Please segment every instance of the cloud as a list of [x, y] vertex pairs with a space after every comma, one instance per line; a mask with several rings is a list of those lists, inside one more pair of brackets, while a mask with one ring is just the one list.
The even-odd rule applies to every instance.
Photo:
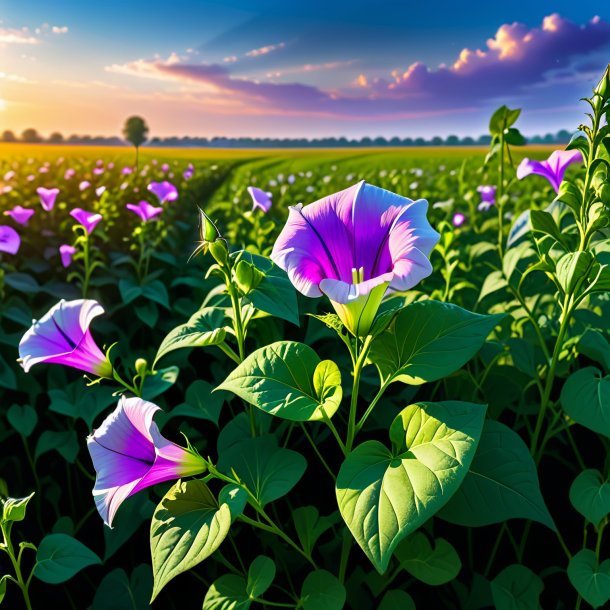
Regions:
[[50, 31], [54, 34], [64, 34], [68, 32], [69, 31], [67, 26], [52, 26]]
[[245, 56], [250, 57], [257, 57], [262, 55], [266, 55], [280, 49], [282, 49], [286, 46], [284, 42], [279, 42], [281, 43], [270, 45], [265, 46], [255, 49], [251, 50], [245, 53]]
[[280, 69], [269, 72], [265, 75], [269, 78], [281, 78], [288, 75], [301, 74], [330, 70], [338, 70], [351, 67], [358, 61], [356, 60], [348, 60], [344, 61], [327, 62], [316, 64], [306, 64], [298, 66]]
[[[106, 71], [198, 86], [207, 93], [240, 102], [252, 112], [274, 115], [291, 115], [390, 120], [477, 111], [492, 100], [506, 98], [513, 99], [521, 95], [548, 95], [555, 89], [543, 85], [564, 86], [571, 84], [583, 88], [584, 82], [574, 64], [610, 46], [610, 24], [596, 17], [581, 27], [553, 13], [545, 18], [539, 28], [529, 28], [521, 23], [503, 24], [492, 38], [488, 39], [483, 49], [464, 49], [449, 64], [431, 68], [420, 62], [413, 63], [405, 69], [392, 71], [387, 79], [361, 74], [354, 82], [329, 90], [298, 82], [286, 83], [253, 80], [234, 74], [234, 57], [225, 58], [223, 65], [188, 62], [175, 54], [166, 59], [140, 59], [126, 64], [109, 66]], [[306, 64], [293, 70], [294, 74], [340, 66], [341, 61], [317, 64]], [[265, 55], [280, 47], [282, 43], [248, 51], [249, 56]], [[289, 71], [270, 71], [270, 79]], [[600, 62], [598, 73], [604, 67]]]
[[19, 75], [2, 72], [0, 72], [0, 78], [7, 81], [19, 83], [24, 84], [34, 84], [37, 82], [24, 77]]
[[40, 43], [40, 40], [34, 36], [32, 34], [28, 28], [14, 29], [16, 28], [0, 28], [0, 45], [12, 44], [31, 45], [35, 45]]

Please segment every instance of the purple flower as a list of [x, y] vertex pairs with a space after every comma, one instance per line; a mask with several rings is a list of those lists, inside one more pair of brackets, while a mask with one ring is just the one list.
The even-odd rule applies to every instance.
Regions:
[[464, 214], [460, 212], [456, 212], [453, 216], [452, 220], [453, 224], [455, 227], [459, 227], [465, 222], [466, 218]]
[[326, 294], [346, 327], [357, 337], [367, 334], [386, 291], [407, 291], [433, 271], [428, 256], [440, 237], [431, 227], [426, 217], [428, 203], [424, 200], [414, 201], [361, 181], [355, 185], [304, 207], [300, 204], [289, 208], [289, 217], [274, 246], [271, 256], [275, 263], [286, 271], [294, 286], [307, 297], [319, 297]]
[[78, 221], [86, 230], [87, 234], [91, 234], [95, 228], [98, 223], [102, 220], [102, 215], [98, 213], [92, 213], [84, 210], [80, 208], [76, 208], [70, 211], [70, 215]]
[[130, 167], [126, 166], [122, 168], [121, 173], [123, 175], [127, 175], [132, 173], [133, 171], [134, 170]]
[[525, 158], [523, 159], [517, 169], [516, 175], [519, 180], [533, 173], [543, 176], [548, 180], [555, 191], [558, 192], [566, 170], [570, 164], [584, 161], [580, 150], [557, 150], [550, 154], [548, 159], [542, 162]]
[[19, 224], [23, 225], [27, 225], [28, 221], [35, 212], [34, 210], [30, 209], [17, 205], [11, 210], [5, 211], [3, 215], [11, 216], [13, 220]]
[[13, 255], [17, 253], [20, 247], [21, 241], [20, 237], [15, 229], [7, 225], [0, 225], [0, 253], [5, 252]]
[[76, 172], [73, 168], [69, 168], [65, 171], [64, 175], [64, 179], [67, 180], [71, 179], [76, 173]]
[[186, 169], [183, 173], [183, 177], [186, 181], [187, 180], [191, 179], [194, 174], [194, 166], [190, 163], [189, 163]]
[[79, 183], [79, 189], [81, 192], [85, 190], [90, 187], [91, 183], [89, 181], [85, 180]]
[[165, 163], [161, 165], [161, 170], [163, 173], [167, 173], [168, 172], [170, 168], [169, 164]]
[[260, 208], [264, 214], [268, 212], [272, 205], [271, 195], [259, 188], [251, 186], [248, 186], [247, 190], [251, 197], [253, 202], [253, 212], [256, 208]]
[[140, 217], [143, 222], [146, 222], [159, 214], [163, 211], [163, 207], [157, 207], [153, 206], [146, 201], [140, 201], [138, 205], [132, 204], [130, 203], [126, 204], [126, 208], [133, 212]]
[[123, 396], [115, 409], [87, 439], [87, 445], [97, 474], [93, 494], [98, 513], [110, 528], [118, 508], [125, 499], [146, 488], [162, 482], [200, 474], [206, 470], [206, 462], [191, 449], [184, 448], [164, 438], [153, 420], [154, 414], [161, 409], [157, 405], [139, 398], [127, 398]]
[[54, 207], [57, 196], [59, 194], [60, 190], [57, 188], [48, 189], [43, 187], [39, 187], [35, 190], [39, 196], [40, 202], [42, 206], [45, 211], [51, 211]]
[[178, 192], [176, 187], [171, 183], [167, 181], [161, 182], [151, 182], [146, 189], [151, 192], [158, 198], [160, 203], [170, 202], [178, 199]]
[[99, 377], [112, 378], [112, 365], [98, 347], [90, 333], [89, 327], [92, 319], [104, 312], [100, 304], [93, 300], [80, 300], [70, 301], [62, 300], [54, 306], [24, 334], [19, 345], [20, 362], [26, 373], [34, 365], [43, 362], [61, 364], [91, 373]]
[[98, 176], [104, 173], [104, 171], [105, 171], [103, 167], [97, 167], [93, 169], [93, 174]]
[[481, 202], [478, 207], [478, 211], [486, 211], [490, 209], [495, 204], [495, 200], [497, 187], [489, 185], [482, 185], [476, 188], [481, 196]]
[[59, 245], [59, 251], [61, 259], [62, 266], [65, 268], [69, 267], [72, 261], [72, 258], [76, 251], [76, 248], [72, 246], [67, 244]]

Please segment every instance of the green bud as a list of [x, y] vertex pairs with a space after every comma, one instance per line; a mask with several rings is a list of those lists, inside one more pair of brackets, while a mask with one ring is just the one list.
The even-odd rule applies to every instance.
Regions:
[[146, 376], [148, 366], [146, 360], [142, 358], [138, 358], [135, 362], [135, 367], [137, 374], [141, 376], [142, 377]]
[[220, 234], [216, 226], [211, 219], [207, 216], [203, 210], [200, 210], [200, 237], [202, 242], [212, 242], [216, 240], [216, 238], [220, 236]]
[[264, 277], [264, 275], [252, 264], [245, 260], [240, 260], [234, 270], [234, 280], [238, 288], [244, 295], [248, 294], [258, 286]]
[[599, 95], [605, 102], [610, 94], [610, 65], [609, 63], [601, 79], [595, 88], [593, 93]]
[[213, 257], [221, 266], [226, 265], [228, 258], [228, 248], [226, 242], [223, 238], [216, 238], [215, 241], [208, 243], [209, 250]]

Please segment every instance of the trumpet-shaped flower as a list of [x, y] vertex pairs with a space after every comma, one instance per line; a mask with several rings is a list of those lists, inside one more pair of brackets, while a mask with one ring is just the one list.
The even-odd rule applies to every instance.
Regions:
[[59, 246], [59, 250], [62, 266], [65, 268], [69, 267], [72, 261], [72, 258], [76, 251], [75, 247], [67, 244], [63, 244]]
[[87, 234], [91, 234], [95, 228], [98, 223], [102, 220], [102, 215], [98, 213], [92, 213], [87, 211], [80, 208], [76, 208], [70, 211], [70, 215], [80, 224], [85, 228]]
[[265, 214], [269, 211], [272, 205], [272, 200], [270, 194], [257, 187], [250, 186], [246, 189], [250, 195], [252, 199], [253, 205], [253, 212], [256, 208], [260, 208]]
[[124, 500], [147, 487], [166, 481], [200, 474], [206, 470], [206, 462], [191, 449], [186, 449], [164, 438], [153, 420], [154, 414], [161, 409], [157, 405], [139, 398], [128, 398], [122, 397], [116, 408], [88, 438], [87, 444], [97, 475], [93, 491], [96, 506], [104, 522], [111, 527], [116, 511]]
[[482, 185], [476, 188], [481, 196], [481, 201], [478, 207], [478, 211], [488, 211], [491, 207], [495, 205], [496, 201], [496, 193], [497, 187], [489, 185]]
[[21, 241], [20, 237], [15, 229], [7, 225], [0, 225], [0, 253], [5, 252], [13, 255], [17, 253], [20, 247]]
[[363, 336], [368, 333], [380, 304], [387, 291], [407, 291], [433, 271], [428, 257], [440, 236], [430, 225], [426, 217], [428, 203], [424, 200], [415, 201], [362, 182], [304, 207], [300, 204], [290, 208], [289, 217], [274, 246], [271, 259], [286, 271], [294, 286], [307, 297], [327, 296], [346, 327], [356, 336]]
[[45, 211], [51, 211], [54, 207], [57, 196], [60, 192], [59, 188], [55, 188], [49, 189], [43, 187], [39, 187], [35, 190], [39, 196], [40, 202], [42, 206]]
[[520, 180], [531, 174], [536, 174], [544, 177], [548, 180], [555, 191], [558, 192], [566, 170], [570, 164], [584, 161], [580, 150], [557, 150], [550, 154], [548, 159], [542, 162], [525, 158], [523, 159], [517, 169], [516, 176]]
[[28, 221], [35, 212], [34, 210], [30, 209], [17, 205], [11, 210], [4, 211], [4, 215], [10, 216], [13, 220], [19, 224], [23, 225], [27, 225]]
[[157, 207], [153, 206], [146, 201], [140, 201], [137, 205], [129, 203], [126, 204], [126, 208], [134, 213], [139, 216], [142, 222], [147, 222], [161, 213], [162, 213], [163, 209], [162, 207]]
[[26, 373], [34, 365], [42, 362], [62, 364], [88, 372], [100, 377], [112, 378], [112, 367], [105, 354], [99, 349], [92, 336], [89, 329], [92, 320], [104, 312], [100, 304], [93, 300], [79, 300], [70, 301], [62, 300], [55, 305], [25, 333], [19, 344], [20, 362]]
[[161, 204], [168, 202], [174, 201], [178, 199], [178, 190], [173, 184], [168, 181], [164, 181], [160, 182], [152, 182], [148, 185], [147, 189], [156, 196]]

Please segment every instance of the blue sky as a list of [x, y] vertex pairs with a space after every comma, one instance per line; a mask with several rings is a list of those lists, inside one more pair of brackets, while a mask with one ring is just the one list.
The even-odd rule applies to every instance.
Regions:
[[523, 107], [522, 130], [530, 134], [577, 127], [583, 109], [577, 100], [588, 93], [610, 57], [610, 2], [587, 0], [576, 2], [538, 2], [519, 0], [504, 3], [363, 1], [341, 2], [234, 1], [62, 2], [5, 0], [0, 15], [0, 107], [6, 127], [19, 131], [32, 125], [45, 134], [56, 129], [65, 133], [117, 134], [126, 115], [137, 113], [147, 118], [153, 135], [364, 136], [476, 135], [484, 133], [490, 112], [501, 103]]

